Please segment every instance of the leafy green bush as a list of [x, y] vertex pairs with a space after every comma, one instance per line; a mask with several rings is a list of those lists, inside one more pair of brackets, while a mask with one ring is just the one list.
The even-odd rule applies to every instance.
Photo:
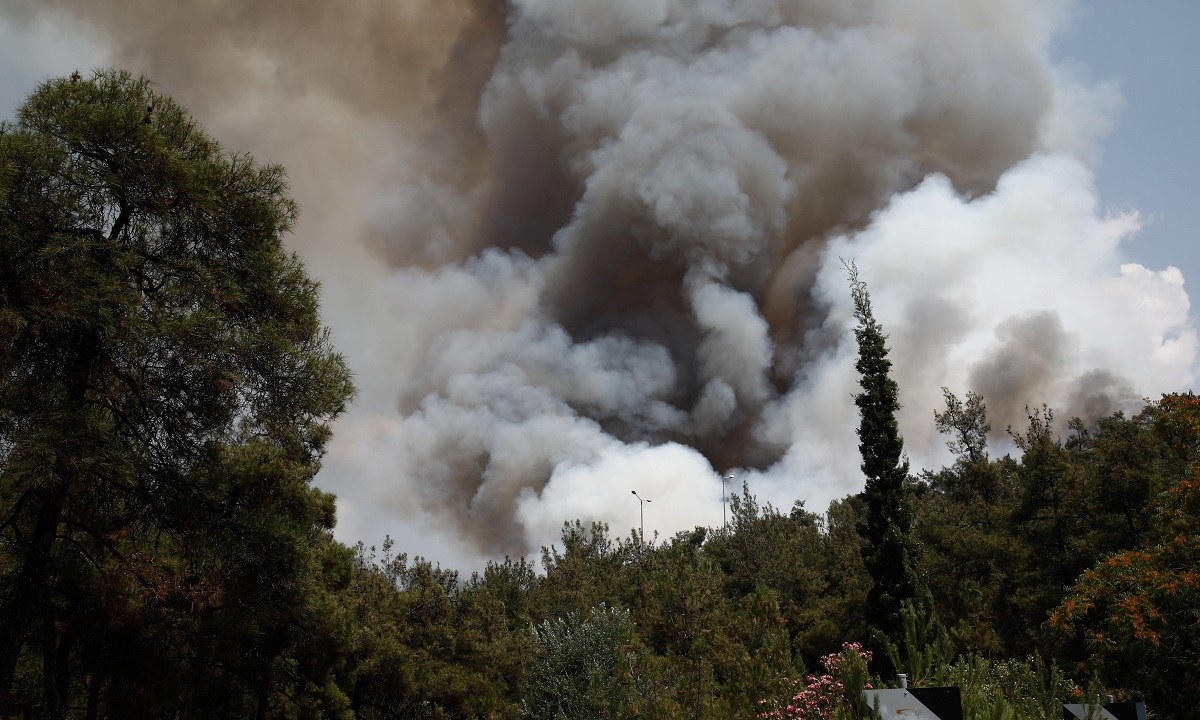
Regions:
[[585, 620], [578, 612], [571, 612], [566, 617], [546, 621], [532, 628], [534, 652], [522, 684], [523, 715], [540, 720], [583, 720], [626, 717], [634, 696], [635, 656], [631, 648], [633, 625], [629, 612], [599, 604]]

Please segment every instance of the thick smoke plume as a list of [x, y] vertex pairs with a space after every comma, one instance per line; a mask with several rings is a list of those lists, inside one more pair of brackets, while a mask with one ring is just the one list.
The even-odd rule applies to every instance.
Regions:
[[150, 74], [231, 145], [288, 165], [304, 212], [294, 245], [325, 283], [326, 315], [358, 374], [362, 397], [340, 425], [320, 483], [339, 493], [345, 535], [397, 534], [406, 546], [448, 561], [529, 550], [553, 541], [565, 518], [602, 519], [622, 530], [637, 524], [634, 489], [647, 498], [646, 529], [666, 533], [720, 521], [721, 476], [733, 469], [763, 499], [821, 509], [828, 500], [858, 489], [849, 293], [838, 257], [855, 258], [888, 332], [904, 407], [901, 426], [916, 465], [946, 460], [931, 419], [944, 387], [982, 392], [998, 429], [1024, 422], [1024, 406], [1049, 403], [1063, 416], [1095, 417], [1194, 381], [1197, 346], [1180, 272], [1124, 263], [1120, 244], [1138, 231], [1136, 214], [1108, 215], [1098, 206], [1090, 165], [1116, 91], [1075, 81], [1048, 61], [1047, 43], [1070, 6], [1029, 0], [514, 0], [363, 0], [359, 2], [40, 0], [9, 9], [10, 17], [48, 17], [111, 48], [110, 61]]

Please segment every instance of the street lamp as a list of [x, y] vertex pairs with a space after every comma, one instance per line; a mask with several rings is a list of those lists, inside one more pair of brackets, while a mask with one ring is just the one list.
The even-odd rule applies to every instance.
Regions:
[[631, 490], [631, 493], [639, 500], [639, 511], [641, 527], [641, 540], [644, 545], [645, 534], [644, 531], [644, 504], [652, 502], [651, 500], [641, 498], [636, 492]]
[[731, 473], [721, 477], [722, 491], [722, 505], [723, 525], [725, 529], [727, 529], [726, 508], [726, 485], [727, 481], [734, 479], [734, 475]]

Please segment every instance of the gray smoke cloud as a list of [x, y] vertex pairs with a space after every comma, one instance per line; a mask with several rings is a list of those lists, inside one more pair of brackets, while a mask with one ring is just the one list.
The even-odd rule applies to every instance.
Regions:
[[1063, 365], [1069, 350], [1069, 337], [1057, 313], [1048, 310], [1021, 317], [1014, 317], [1001, 323], [995, 330], [999, 344], [973, 367], [970, 374], [970, 384], [978, 392], [995, 403], [998, 407], [988, 407], [996, 424], [1020, 426], [1025, 403], [1031, 398], [1049, 397], [1053, 383], [1061, 378]]
[[628, 490], [650, 497], [647, 526], [667, 533], [720, 520], [721, 476], [733, 468], [767, 501], [806, 500], [813, 509], [860, 486], [855, 436], [852, 322], [841, 257], [855, 257], [888, 332], [903, 403], [901, 426], [916, 464], [945, 460], [931, 420], [943, 386], [981, 391], [999, 426], [1019, 422], [1025, 404], [1051, 403], [1063, 415], [1093, 417], [1194, 380], [1197, 344], [1180, 273], [1124, 263], [1119, 244], [1137, 231], [1137, 215], [1105, 215], [1098, 206], [1089, 164], [1116, 96], [1111, 86], [1081, 84], [1049, 63], [1045, 46], [1070, 5], [1026, 0], [561, 0], [357, 2], [29, 0], [5, 4], [8, 18], [48, 17], [109, 47], [112, 61], [149, 74], [228, 143], [288, 166], [304, 213], [293, 244], [325, 284], [325, 314], [357, 373], [362, 396], [338, 428], [320, 483], [339, 493], [344, 535], [375, 537], [388, 529], [410, 548], [451, 562], [525, 551], [553, 541], [562, 520], [579, 517], [631, 528], [639, 510]]

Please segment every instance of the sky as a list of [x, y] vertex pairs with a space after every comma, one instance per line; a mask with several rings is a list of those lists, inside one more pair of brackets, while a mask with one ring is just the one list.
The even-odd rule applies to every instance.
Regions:
[[1133, 208], [1146, 217], [1146, 225], [1128, 249], [1133, 258], [1151, 267], [1178, 266], [1193, 287], [1200, 274], [1200, 164], [1200, 84], [1195, 80], [1200, 70], [1200, 4], [1184, 0], [1155, 0], [1133, 3], [1116, 0], [1095, 0], [1079, 7], [1068, 27], [1052, 45], [1058, 58], [1078, 64], [1078, 71], [1092, 78], [1116, 83], [1122, 100], [1113, 113], [1111, 134], [1103, 140], [1097, 179], [1103, 201], [1116, 209]]
[[1185, 0], [835, 2], [775, 0], [516, 0], [508, 23], [484, 2], [366, 2], [329, 13], [271, 0], [161, 6], [141, 0], [0, 0], [0, 118], [11, 112], [40, 80], [118, 61], [149, 74], [226, 144], [286, 164], [303, 211], [292, 245], [323, 284], [325, 317], [357, 376], [360, 396], [338, 425], [317, 484], [339, 495], [339, 539], [378, 542], [387, 532], [405, 549], [462, 569], [552, 542], [565, 518], [604, 520], [621, 533], [639, 521], [631, 489], [653, 499], [645, 524], [662, 535], [721, 520], [721, 477], [730, 473], [782, 508], [801, 498], [812, 511], [861, 486], [856, 457], [852, 326], [841, 256], [856, 260], [889, 336], [904, 407], [899, 420], [915, 467], [935, 467], [949, 458], [931, 423], [943, 387], [984, 392], [1000, 453], [1006, 427], [1042, 401], [1084, 417], [1135, 407], [1141, 398], [1194, 386], [1199, 342], [1189, 296], [1200, 273], [1200, 171], [1200, 45], [1200, 4]]

